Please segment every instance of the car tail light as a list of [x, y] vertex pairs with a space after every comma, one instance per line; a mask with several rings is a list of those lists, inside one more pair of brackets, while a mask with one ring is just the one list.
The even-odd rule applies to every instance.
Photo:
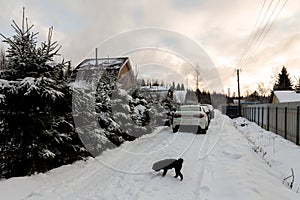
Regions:
[[204, 114], [200, 113], [201, 114], [196, 114], [192, 116], [198, 118], [203, 118], [204, 116]]
[[174, 118], [179, 118], [183, 115], [176, 113], [175, 113], [174, 116]]

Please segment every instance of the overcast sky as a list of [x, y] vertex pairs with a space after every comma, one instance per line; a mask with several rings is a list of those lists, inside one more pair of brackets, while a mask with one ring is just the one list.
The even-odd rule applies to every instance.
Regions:
[[[149, 77], [156, 79], [170, 79], [187, 84], [191, 87], [195, 87], [195, 66], [200, 66], [199, 73], [202, 82], [201, 86], [206, 89], [213, 90], [212, 81], [221, 86], [225, 94], [230, 87], [231, 94], [237, 91], [237, 81], [235, 69], [240, 68], [242, 72], [240, 77], [242, 93], [253, 92], [261, 81], [267, 89], [272, 87], [272, 75], [278, 74], [283, 65], [286, 66], [292, 80], [296, 82], [296, 77], [300, 77], [300, 4], [297, 0], [279, 0], [140, 0], [29, 0], [0, 0], [0, 32], [9, 38], [14, 34], [10, 24], [13, 19], [20, 23], [22, 18], [22, 7], [26, 6], [26, 15], [31, 23], [35, 25], [34, 31], [39, 32], [39, 38], [43, 41], [46, 37], [48, 27], [54, 26], [54, 38], [62, 47], [61, 53], [65, 60], [71, 60], [74, 67], [86, 58], [94, 56], [93, 51], [98, 46], [100, 57], [129, 56], [133, 65], [137, 65], [140, 76]], [[211, 77], [220, 77], [221, 81], [216, 80]], [[117, 51], [107, 50], [111, 48], [117, 48]], [[146, 27], [147, 34], [142, 31]], [[248, 39], [252, 36], [252, 41]]]

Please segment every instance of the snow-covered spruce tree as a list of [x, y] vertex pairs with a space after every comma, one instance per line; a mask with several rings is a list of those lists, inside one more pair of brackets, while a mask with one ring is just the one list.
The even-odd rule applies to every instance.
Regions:
[[[105, 130], [104, 133], [107, 138], [115, 145], [119, 145], [125, 141], [122, 132], [118, 123], [114, 118], [114, 114], [112, 108], [113, 99], [114, 100], [120, 102], [121, 100], [116, 96], [112, 93], [117, 94], [118, 89], [116, 87], [116, 77], [104, 70], [102, 73], [101, 77], [98, 82], [97, 86], [96, 99], [96, 111], [98, 118], [97, 118], [101, 128]], [[111, 97], [114, 96], [113, 98]]]
[[[122, 89], [122, 83], [118, 82], [117, 75], [108, 70], [100, 68], [94, 71], [90, 70], [76, 71], [76, 79], [70, 83], [73, 91], [73, 115], [76, 126], [76, 130], [84, 144], [89, 151], [94, 156], [101, 154], [104, 150], [118, 146], [127, 141], [131, 141], [141, 136], [152, 132], [154, 126], [149, 117], [149, 113], [154, 114], [154, 110], [149, 108], [151, 104], [146, 101], [144, 97], [138, 97], [134, 91], [126, 91]], [[84, 76], [84, 79], [79, 78]]]
[[98, 83], [96, 95], [96, 112], [98, 116], [98, 121], [106, 136], [114, 145], [119, 145], [125, 141], [130, 141], [136, 138], [141, 136], [152, 132], [155, 125], [150, 117], [150, 114], [154, 115], [153, 110], [151, 110], [151, 105], [146, 98], [136, 92], [134, 88], [130, 91], [126, 91], [121, 89], [121, 85], [117, 82], [116, 77], [111, 77], [104, 71]]
[[71, 93], [68, 87], [66, 77], [64, 77], [64, 71], [68, 66], [64, 62], [53, 64], [54, 56], [58, 55], [59, 47], [56, 42], [51, 42], [53, 28], [49, 28], [48, 40], [41, 43], [41, 46], [37, 46], [37, 33], [32, 32], [33, 25], [29, 26], [27, 20], [24, 19], [24, 13], [21, 27], [17, 25], [13, 20], [12, 26], [15, 31], [15, 35], [9, 38], [1, 35], [9, 46], [7, 51], [8, 63], [7, 69], [0, 74], [0, 94], [1, 100], [0, 109], [1, 113], [0, 142], [0, 177], [22, 176], [31, 174], [35, 172], [43, 172], [58, 166], [69, 163], [82, 158], [88, 155], [79, 138], [75, 133], [72, 121], [71, 106]]

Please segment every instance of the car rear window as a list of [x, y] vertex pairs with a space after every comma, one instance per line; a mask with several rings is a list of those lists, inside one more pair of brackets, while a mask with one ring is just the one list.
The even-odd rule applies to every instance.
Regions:
[[179, 107], [178, 111], [201, 111], [201, 107], [195, 106], [183, 106]]

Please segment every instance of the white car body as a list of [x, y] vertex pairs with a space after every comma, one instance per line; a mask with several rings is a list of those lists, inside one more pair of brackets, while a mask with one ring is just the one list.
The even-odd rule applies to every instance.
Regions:
[[172, 126], [173, 132], [177, 132], [180, 126], [198, 126], [198, 133], [201, 131], [205, 133], [208, 128], [209, 123], [207, 114], [206, 114], [203, 109], [204, 108], [199, 105], [181, 105], [178, 109], [173, 115], [173, 119]]

